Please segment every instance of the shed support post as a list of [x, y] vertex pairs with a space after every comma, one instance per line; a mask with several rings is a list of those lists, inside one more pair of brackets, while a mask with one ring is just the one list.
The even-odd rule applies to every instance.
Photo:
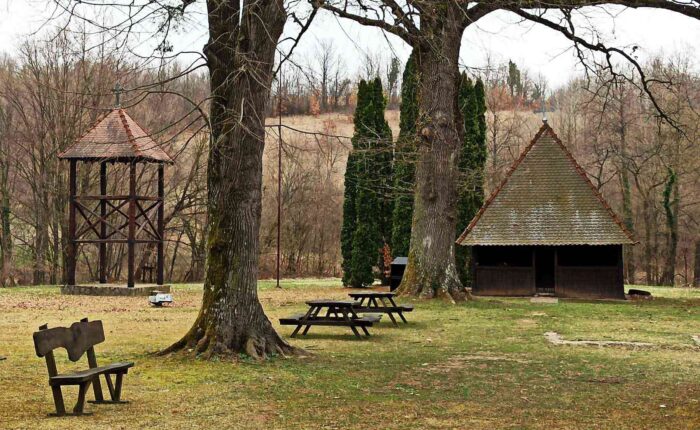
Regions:
[[127, 288], [134, 288], [135, 259], [135, 244], [136, 210], [136, 165], [135, 161], [131, 161], [129, 165], [129, 193], [128, 222], [128, 242], [127, 246], [128, 250], [128, 271]]
[[75, 285], [76, 257], [77, 250], [76, 235], [76, 205], [77, 183], [77, 160], [70, 160], [69, 181], [69, 210], [68, 233], [68, 241], [66, 253], [66, 285]]
[[158, 166], [158, 193], [159, 205], [157, 211], [157, 220], [158, 238], [159, 240], [157, 244], [157, 258], [156, 277], [157, 285], [163, 285], [164, 281], [164, 164], [160, 163]]
[[[102, 220], [100, 223], [100, 240], [106, 240], [107, 232], [107, 226], [105, 218], [107, 211], [107, 201], [105, 200], [107, 193], [107, 166], [106, 162], [101, 162], [100, 165], [100, 216]], [[107, 281], [107, 245], [104, 241], [99, 244], [99, 282], [104, 285]]]

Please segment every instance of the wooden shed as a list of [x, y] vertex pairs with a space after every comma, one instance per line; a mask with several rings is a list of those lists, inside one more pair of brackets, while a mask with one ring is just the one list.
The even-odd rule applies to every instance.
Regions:
[[473, 293], [479, 295], [506, 296], [550, 295], [579, 298], [624, 298], [622, 246], [634, 244], [635, 240], [586, 175], [584, 171], [545, 121], [538, 133], [514, 163], [500, 185], [487, 200], [457, 241], [458, 245], [471, 246], [473, 250]]

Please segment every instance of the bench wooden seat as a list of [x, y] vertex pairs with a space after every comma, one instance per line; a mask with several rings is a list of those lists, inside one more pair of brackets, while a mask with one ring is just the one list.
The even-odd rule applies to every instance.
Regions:
[[126, 373], [125, 370], [134, 366], [134, 362], [125, 362], [123, 363], [115, 363], [105, 366], [101, 366], [79, 371], [72, 373], [60, 374], [49, 378], [49, 385], [53, 386], [68, 385], [78, 385], [79, 383], [93, 380], [97, 376], [105, 374], [111, 374]]
[[[95, 399], [92, 403], [102, 404], [107, 403], [127, 403], [120, 399], [123, 379], [124, 375], [128, 373], [128, 369], [134, 366], [134, 362], [120, 362], [98, 367], [94, 345], [104, 342], [105, 338], [103, 326], [101, 321], [89, 321], [85, 318], [79, 322], [74, 323], [69, 327], [58, 327], [49, 329], [46, 324], [40, 326], [38, 331], [33, 334], [34, 345], [37, 356], [45, 358], [49, 377], [49, 385], [52, 391], [56, 411], [55, 416], [74, 415], [83, 415], [85, 399], [88, 389], [92, 384]], [[63, 348], [67, 351], [69, 360], [77, 362], [83, 355], [87, 355], [88, 369], [62, 374], [58, 373], [53, 351], [58, 348]], [[74, 385], [79, 386], [78, 399], [71, 415], [66, 413], [61, 386]], [[108, 387], [111, 400], [105, 400], [102, 391], [100, 378], [103, 374]], [[111, 380], [111, 375], [115, 375], [115, 383]]]
[[361, 313], [392, 313], [409, 312], [413, 311], [413, 305], [398, 305], [396, 306], [370, 307], [365, 307], [365, 306], [354, 308], [355, 311]]

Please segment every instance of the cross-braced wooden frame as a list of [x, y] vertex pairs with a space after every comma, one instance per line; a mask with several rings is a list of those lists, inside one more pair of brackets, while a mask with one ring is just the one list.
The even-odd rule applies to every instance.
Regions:
[[[129, 160], [129, 195], [107, 195], [107, 161], [100, 161], [100, 195], [77, 195], [77, 160], [71, 158], [69, 180], [69, 215], [67, 261], [67, 285], [75, 285], [77, 251], [79, 244], [97, 244], [99, 248], [99, 282], [103, 284], [107, 282], [107, 245], [111, 243], [127, 243], [128, 265], [127, 287], [134, 288], [135, 274], [135, 244], [144, 244], [155, 243], [157, 247], [156, 280], [158, 285], [163, 285], [164, 248], [164, 163], [158, 163], [158, 179], [157, 196], [142, 196], [136, 194], [136, 160]], [[96, 238], [89, 238], [92, 232]]]

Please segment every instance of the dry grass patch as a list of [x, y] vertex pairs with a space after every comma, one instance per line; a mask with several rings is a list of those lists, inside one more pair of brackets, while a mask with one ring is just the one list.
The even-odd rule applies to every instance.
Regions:
[[[529, 429], [579, 429], [700, 428], [700, 352], [690, 337], [700, 333], [700, 292], [654, 288], [655, 301], [603, 303], [561, 301], [558, 305], [534, 305], [523, 299], [480, 299], [456, 306], [438, 302], [414, 302], [416, 310], [408, 316], [410, 324], [396, 328], [386, 321], [373, 328], [371, 340], [359, 341], [345, 328], [314, 327], [309, 336], [290, 341], [313, 352], [313, 357], [256, 362], [242, 358], [226, 361], [204, 361], [183, 356], [157, 357], [150, 354], [177, 340], [195, 320], [201, 298], [200, 285], [174, 286], [175, 304], [167, 309], [150, 308], [145, 298], [60, 296], [56, 287], [0, 289], [0, 355], [8, 358], [0, 363], [0, 428], [90, 429], [137, 428], [189, 429], [194, 428], [346, 429], [376, 427], [386, 429], [414, 428]], [[99, 361], [132, 360], [138, 364], [125, 380], [124, 397], [133, 402], [123, 406], [86, 406], [95, 414], [89, 417], [53, 419], [45, 416], [53, 409], [44, 361], [34, 355], [30, 334], [41, 324], [66, 325], [84, 316], [103, 320], [108, 340], [97, 347]], [[266, 311], [276, 325], [277, 318], [306, 310], [305, 299], [347, 297], [337, 280], [284, 281], [282, 290], [276, 290], [271, 282], [261, 282], [260, 296]], [[566, 339], [603, 339], [638, 340], [665, 346], [644, 350], [550, 345], [542, 336], [546, 330], [561, 333]], [[74, 368], [59, 351], [59, 369]], [[277, 327], [283, 336], [289, 336], [293, 327]], [[74, 402], [75, 391], [66, 392], [66, 403]]]

